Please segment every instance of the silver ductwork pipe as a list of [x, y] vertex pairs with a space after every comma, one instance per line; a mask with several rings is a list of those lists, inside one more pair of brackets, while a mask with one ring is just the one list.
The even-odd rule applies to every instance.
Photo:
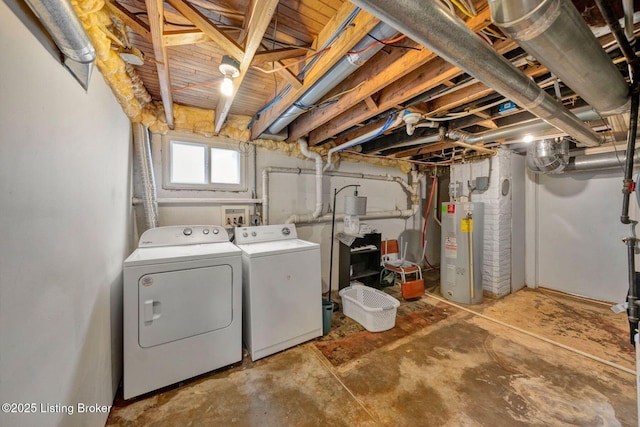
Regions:
[[596, 146], [602, 143], [603, 139], [544, 91], [533, 81], [523, 74], [512, 64], [465, 26], [463, 22], [450, 15], [439, 2], [416, 0], [353, 0], [354, 3], [408, 36], [503, 95], [523, 108], [574, 138], [578, 142], [587, 146]]
[[[624, 166], [626, 159], [626, 153], [622, 152], [614, 152], [603, 153], [570, 157], [568, 162], [564, 169], [564, 172], [581, 171], [588, 171], [612, 169], [618, 169]], [[640, 164], [640, 150], [636, 150], [634, 155], [633, 162], [636, 165]]]
[[610, 58], [602, 48], [572, 2], [563, 0], [489, 0], [492, 22], [526, 51], [537, 59], [596, 110], [605, 115], [621, 113], [628, 109], [629, 97], [629, 88], [622, 76]]
[[569, 145], [567, 140], [557, 141], [553, 139], [537, 140], [527, 151], [526, 164], [530, 171], [537, 173], [545, 173], [554, 174], [561, 173], [567, 165], [569, 158]]
[[[266, 133], [273, 134], [277, 134], [293, 121], [309, 107], [313, 105], [379, 51], [385, 45], [379, 44], [360, 53], [347, 54], [332, 67], [331, 70], [322, 77], [300, 98], [277, 119], [271, 124]], [[370, 31], [371, 37], [365, 37], [353, 47], [352, 52], [358, 52], [366, 48], [377, 39], [382, 40], [389, 39], [399, 34], [395, 29], [386, 24], [381, 22]]]
[[95, 50], [86, 33], [69, 0], [25, 0], [28, 5], [38, 18], [51, 36], [57, 46], [65, 57], [64, 64], [72, 73], [85, 90], [87, 90], [96, 55]]
[[139, 123], [133, 124], [133, 135], [134, 147], [139, 166], [142, 185], [142, 200], [145, 222], [145, 227], [144, 231], [158, 226], [158, 206], [156, 189], [156, 185], [153, 172], [153, 165], [151, 151], [150, 137], [148, 129]]

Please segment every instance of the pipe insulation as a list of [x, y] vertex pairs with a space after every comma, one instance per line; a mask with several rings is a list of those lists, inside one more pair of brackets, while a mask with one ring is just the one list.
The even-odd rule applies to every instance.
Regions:
[[81, 85], [87, 90], [91, 74], [96, 57], [96, 52], [86, 33], [69, 0], [25, 0], [28, 5], [45, 27], [57, 46], [65, 57], [64, 64], [71, 72]]
[[550, 71], [599, 112], [606, 115], [621, 113], [628, 109], [629, 95], [628, 85], [610, 58], [597, 40], [572, 2], [563, 0], [489, 0], [492, 22], [527, 52], [547, 67]]
[[347, 77], [359, 68], [364, 63], [384, 47], [384, 44], [380, 43], [368, 49], [371, 44], [377, 40], [384, 40], [389, 39], [397, 35], [397, 31], [390, 26], [381, 22], [370, 31], [371, 37], [365, 37], [353, 47], [352, 51], [357, 53], [349, 53], [341, 59], [303, 95], [278, 118], [268, 128], [267, 133], [275, 135], [279, 133], [300, 115], [306, 111]]
[[432, 51], [530, 112], [566, 133], [585, 146], [598, 146], [604, 140], [568, 110], [550, 96], [535, 83], [464, 25], [462, 21], [451, 15], [439, 2], [416, 0], [399, 0], [391, 2], [387, 0], [354, 0], [353, 2]]
[[145, 221], [145, 230], [157, 227], [159, 214], [155, 180], [153, 172], [153, 166], [151, 150], [150, 137], [148, 129], [139, 123], [133, 124], [133, 140], [139, 167], [143, 190], [142, 199]]

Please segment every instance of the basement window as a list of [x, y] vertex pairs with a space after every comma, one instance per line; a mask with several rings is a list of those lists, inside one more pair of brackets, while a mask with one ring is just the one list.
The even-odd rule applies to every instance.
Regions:
[[242, 153], [227, 142], [206, 140], [206, 142], [195, 138], [181, 138], [169, 137], [164, 139], [163, 150], [163, 185], [164, 189], [196, 190], [246, 191], [245, 179], [246, 161]]

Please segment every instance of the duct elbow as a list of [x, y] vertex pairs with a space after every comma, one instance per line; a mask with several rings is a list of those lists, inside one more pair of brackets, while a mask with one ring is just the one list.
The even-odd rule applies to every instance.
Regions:
[[567, 165], [569, 160], [568, 141], [565, 139], [559, 142], [550, 139], [537, 141], [527, 152], [527, 156], [526, 163], [529, 170], [535, 173], [547, 174], [555, 174], [562, 173]]

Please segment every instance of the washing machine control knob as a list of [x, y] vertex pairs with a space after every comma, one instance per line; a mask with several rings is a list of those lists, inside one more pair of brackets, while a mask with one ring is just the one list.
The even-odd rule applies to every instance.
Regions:
[[257, 233], [254, 231], [252, 231], [251, 234], [253, 237], [257, 236]]
[[207, 229], [203, 229], [203, 234], [209, 234], [209, 230]]
[[213, 234], [217, 234], [215, 235], [219, 234], [219, 230], [218, 228], [214, 228], [213, 230]]
[[248, 233], [246, 232], [244, 232], [242, 233], [243, 237], [248, 237]]
[[190, 236], [192, 233], [192, 229], [190, 228], [186, 228], [183, 230], [183, 234], [186, 236]]
[[282, 229], [282, 234], [285, 235], [289, 235], [290, 233], [290, 229], [286, 227]]

